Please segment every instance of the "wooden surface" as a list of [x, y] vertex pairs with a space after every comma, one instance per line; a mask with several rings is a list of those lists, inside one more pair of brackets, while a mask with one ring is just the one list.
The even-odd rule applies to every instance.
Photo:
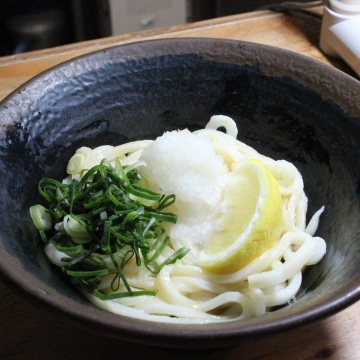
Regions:
[[56, 48], [31, 52], [12, 56], [0, 57], [0, 100], [23, 83], [38, 73], [50, 67], [79, 55], [98, 50], [111, 46], [137, 41], [152, 39], [180, 37], [208, 37], [241, 40], [275, 46], [300, 53], [336, 67], [354, 76], [348, 66], [341, 60], [328, 58], [319, 50], [318, 46], [321, 23], [318, 19], [306, 16], [300, 16], [292, 17], [268, 11], [260, 11], [195, 23], [171, 27], [163, 29], [137, 33], [74, 44]]
[[[123, 356], [132, 359], [206, 359], [343, 359], [351, 360], [360, 358], [360, 301], [355, 304], [333, 316], [281, 333], [242, 342], [236, 347], [214, 351], [188, 352], [161, 349], [128, 343], [96, 335], [90, 331], [82, 330], [59, 319], [28, 303], [0, 282], [0, 359], [52, 359], [119, 359]], [[354, 76], [350, 69], [340, 60], [330, 59], [323, 55], [318, 47], [321, 22], [317, 19], [303, 15], [289, 16], [266, 11], [261, 11], [157, 30], [115, 37], [0, 58], [0, 100], [34, 75], [56, 64], [82, 54], [110, 46], [134, 41], [170, 37], [212, 37], [242, 40], [271, 45], [298, 52], [338, 68]]]

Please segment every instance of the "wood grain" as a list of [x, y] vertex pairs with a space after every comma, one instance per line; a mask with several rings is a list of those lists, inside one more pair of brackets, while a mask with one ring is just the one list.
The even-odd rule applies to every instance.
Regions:
[[[28, 303], [0, 282], [0, 359], [16, 360], [39, 359], [119, 359], [121, 354], [131, 359], [184, 359], [222, 359], [293, 359], [297, 360], [310, 359], [339, 359], [353, 360], [360, 359], [360, 301], [333, 316], [286, 332], [239, 342], [239, 346], [215, 351], [199, 352], [184, 352], [156, 348], [128, 343], [97, 335], [90, 330], [86, 331], [61, 320]], [[36, 74], [71, 58], [107, 47], [142, 40], [178, 37], [206, 37], [223, 38], [248, 41], [270, 45], [297, 52], [323, 62], [355, 76], [342, 60], [328, 58], [319, 50], [318, 45], [321, 24], [318, 19], [302, 16], [291, 17], [282, 14], [265, 11], [255, 12], [162, 29], [113, 37], [55, 48], [0, 58], [0, 100]]]
[[247, 41], [274, 46], [300, 53], [333, 66], [354, 75], [347, 65], [342, 60], [329, 58], [319, 50], [318, 46], [321, 23], [318, 19], [305, 16], [288, 17], [282, 14], [265, 11], [256, 12], [237, 15], [167, 28], [118, 36], [53, 48], [0, 58], [0, 100], [33, 76], [47, 69], [71, 58], [108, 47], [136, 41], [164, 38], [193, 37], [203, 37], [222, 38]]

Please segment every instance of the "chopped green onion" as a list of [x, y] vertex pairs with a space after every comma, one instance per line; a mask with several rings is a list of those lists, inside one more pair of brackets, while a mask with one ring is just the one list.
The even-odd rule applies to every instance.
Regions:
[[[71, 161], [70, 171], [81, 173], [79, 180], [74, 180], [69, 184], [64, 184], [53, 179], [46, 178], [39, 181], [39, 192], [47, 204], [47, 208], [41, 205], [36, 205], [30, 209], [35, 226], [39, 229], [41, 237], [45, 243], [54, 242], [57, 249], [69, 256], [62, 260], [67, 263], [61, 269], [73, 284], [103, 300], [120, 298], [125, 296], [156, 295], [153, 291], [136, 291], [132, 290], [125, 276], [124, 270], [127, 264], [134, 261], [137, 266], [143, 264], [152, 273], [157, 275], [164, 266], [174, 263], [185, 256], [190, 249], [179, 249], [161, 263], [156, 262], [165, 249], [169, 241], [162, 223], [176, 223], [177, 215], [162, 211], [175, 202], [175, 195], [161, 195], [138, 185], [142, 177], [135, 166], [123, 167], [117, 158], [113, 167], [106, 158], [98, 165], [86, 170], [80, 168], [83, 158], [75, 154]], [[115, 272], [111, 284], [112, 294], [105, 295], [96, 290], [103, 276], [108, 275], [110, 270], [102, 258], [110, 258]], [[127, 290], [124, 292], [117, 292], [121, 287]], [[49, 238], [45, 232], [52, 229]], [[52, 228], [52, 218], [55, 224]]]
[[81, 277], [83, 277], [88, 276], [86, 277], [93, 276], [101, 276], [106, 275], [110, 272], [109, 271], [107, 268], [105, 269], [92, 270], [86, 271], [82, 271], [70, 270], [66, 268], [63, 268], [64, 273], [70, 276]]
[[55, 246], [58, 251], [62, 252], [68, 254], [66, 255], [78, 254], [84, 250], [84, 248], [82, 244], [78, 244], [80, 245], [70, 246], [61, 246], [57, 245]]
[[158, 202], [157, 200], [153, 200], [140, 197], [130, 193], [129, 196], [129, 198], [135, 201], [137, 201], [144, 205], [145, 206], [151, 207], [155, 206]]
[[100, 247], [96, 244], [92, 244], [90, 248], [85, 250], [79, 254], [79, 256], [69, 261], [68, 262], [63, 268], [71, 268], [79, 264], [84, 264], [84, 260], [89, 258], [92, 254], [95, 251]]
[[82, 226], [80, 222], [75, 219], [74, 216], [70, 215], [66, 215], [64, 218], [63, 222], [64, 224], [64, 228], [67, 233], [72, 239], [75, 243], [80, 244], [91, 242], [91, 238], [85, 227]]
[[44, 230], [39, 230], [39, 233], [42, 241], [46, 244], [50, 243], [49, 242], [49, 239], [48, 239]]
[[37, 204], [39, 205], [35, 205], [30, 208], [30, 215], [37, 229], [40, 230], [47, 231], [52, 229], [52, 222], [50, 214], [44, 206]]
[[83, 154], [77, 153], [72, 156], [68, 163], [67, 170], [66, 170], [68, 174], [73, 174], [80, 173], [83, 169], [85, 162], [85, 157]]

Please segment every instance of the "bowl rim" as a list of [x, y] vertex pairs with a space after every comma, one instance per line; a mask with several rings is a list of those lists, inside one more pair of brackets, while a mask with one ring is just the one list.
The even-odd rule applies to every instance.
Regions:
[[[12, 264], [17, 263], [15, 258], [10, 259], [0, 243], [0, 274], [6, 284], [31, 302], [77, 325], [87, 329], [96, 326], [96, 332], [102, 333], [112, 337], [118, 337], [129, 341], [161, 346], [166, 346], [165, 339], [172, 340], [171, 347], [176, 346], [187, 347], [186, 341], [190, 338], [200, 346], [205, 340], [217, 338], [212, 344], [202, 344], [207, 347], [214, 347], [227, 343], [232, 343], [242, 337], [264, 334], [276, 330], [281, 331], [297, 325], [304, 324], [333, 314], [360, 300], [360, 274], [352, 279], [351, 283], [344, 284], [330, 296], [325, 297], [323, 302], [315, 308], [306, 309], [300, 314], [296, 313], [283, 318], [242, 326], [237, 322], [230, 323], [226, 322], [210, 326], [157, 323], [120, 316], [121, 322], [117, 317], [114, 321], [108, 316], [99, 316], [104, 310], [94, 309], [94, 313], [84, 310], [82, 304], [69, 309], [67, 304], [59, 295], [43, 285], [44, 284], [34, 277], [24, 276], [25, 270], [15, 271], [14, 267], [3, 261], [7, 259]], [[303, 74], [295, 65], [300, 61], [308, 67], [319, 74], [331, 75], [333, 80], [340, 80], [352, 87], [360, 87], [360, 82], [356, 79], [329, 65], [312, 58], [297, 53], [272, 46], [237, 40], [206, 38], [165, 38], [167, 39], [145, 40], [117, 45], [75, 57], [48, 69], [33, 77], [6, 96], [0, 103], [0, 110], [5, 109], [14, 98], [21, 96], [21, 89], [31, 87], [41, 81], [55, 71], [62, 70], [72, 63], [79, 61], [87, 61], [100, 58], [106, 54], [119, 52], [124, 55], [129, 49], [132, 56], [136, 56], [138, 50], [152, 51], [153, 47], [167, 55], [165, 50], [177, 53], [183, 51], [188, 47], [192, 51], [201, 44], [203, 46], [228, 46], [255, 53], [264, 51], [274, 60], [283, 62], [288, 61], [286, 69], [295, 80], [304, 84], [314, 90], [330, 85], [316, 79], [303, 78]], [[270, 76], [278, 76], [280, 72], [268, 65], [262, 69]], [[351, 93], [346, 95], [345, 110], [351, 111], [350, 106], [353, 102]], [[360, 118], [360, 104], [355, 110], [355, 114]], [[143, 336], [141, 340], [134, 338], [140, 332]], [[345, 94], [337, 94], [341, 98]], [[360, 95], [356, 96], [360, 101]]]

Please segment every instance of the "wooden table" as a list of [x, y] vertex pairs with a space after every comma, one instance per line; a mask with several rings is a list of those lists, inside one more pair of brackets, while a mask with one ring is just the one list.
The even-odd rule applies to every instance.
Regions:
[[[334, 316], [279, 334], [270, 335], [260, 339], [250, 340], [236, 347], [215, 351], [194, 353], [160, 349], [128, 343], [99, 336], [71, 325], [29, 304], [0, 282], [0, 359], [12, 360], [17, 359], [118, 359], [122, 355], [132, 359], [184, 359], [230, 359], [360, 359], [360, 301]], [[319, 49], [318, 45], [321, 23], [318, 19], [304, 15], [290, 16], [267, 11], [260, 11], [157, 30], [119, 36], [0, 58], [0, 100], [27, 80], [45, 69], [78, 55], [110, 46], [141, 40], [176, 37], [212, 37], [242, 40], [271, 45], [301, 53], [331, 65], [355, 77], [355, 75], [344, 62], [326, 57]]]

